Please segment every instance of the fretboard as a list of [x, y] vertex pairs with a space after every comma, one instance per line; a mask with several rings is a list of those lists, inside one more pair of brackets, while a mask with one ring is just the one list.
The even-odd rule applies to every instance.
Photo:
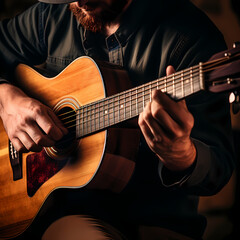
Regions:
[[204, 85], [201, 63], [199, 65], [189, 68], [165, 77], [160, 78], [148, 83], [128, 90], [103, 99], [81, 107], [76, 113], [76, 137], [80, 138], [98, 131], [103, 130], [109, 127], [135, 117], [141, 113], [148, 102], [151, 101], [151, 92], [156, 89], [159, 89], [163, 92], [165, 92], [170, 95], [173, 99], [178, 100], [182, 99], [205, 88]]

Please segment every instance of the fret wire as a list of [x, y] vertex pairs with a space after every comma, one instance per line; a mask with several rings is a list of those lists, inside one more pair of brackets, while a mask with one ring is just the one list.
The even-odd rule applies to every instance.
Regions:
[[175, 76], [173, 74], [172, 79], [173, 91], [173, 95], [176, 96], [175, 83]]
[[[87, 127], [87, 131], [91, 130], [90, 129], [90, 122], [89, 124], [90, 115], [89, 114], [86, 116], [87, 120], [87, 125], [86, 123]], [[87, 110], [89, 112], [90, 112], [89, 107], [88, 105]]]
[[115, 124], [115, 106], [113, 102], [113, 121]]
[[[82, 124], [80, 120], [81, 108], [76, 111], [76, 121], [77, 122], [79, 122], [78, 126], [77, 124], [76, 127], [76, 132], [80, 130], [78, 129], [82, 128], [80, 127]], [[79, 114], [77, 114], [78, 113], [79, 111]]]
[[109, 115], [110, 117], [109, 110], [109, 101], [108, 99], [108, 103], [107, 107], [108, 109], [106, 113], [108, 122], [108, 126], [110, 122], [109, 121]]
[[[84, 121], [83, 121], [82, 120], [82, 125], [83, 135], [84, 133], [84, 128], [85, 130], [84, 125]], [[82, 111], [82, 119], [84, 120], [84, 113], [83, 108]]]
[[136, 88], [136, 114], [138, 115], [139, 114], [138, 111], [138, 88]]
[[150, 88], [149, 86], [150, 92], [150, 102], [152, 102], [152, 93], [151, 95], [152, 89], [152, 84], [150, 82]]
[[192, 74], [193, 71], [191, 66], [190, 71], [190, 76], [191, 86], [191, 90], [192, 94], [194, 90], [193, 81], [193, 72]]
[[99, 123], [98, 121], [99, 128], [100, 130], [100, 118], [101, 120], [100, 115], [100, 103], [98, 103], [98, 119]]
[[118, 121], [120, 121], [120, 105], [119, 94], [118, 97]]
[[164, 77], [164, 87], [165, 85], [164, 89], [166, 93], [167, 91], [167, 77]]
[[181, 79], [182, 93], [182, 97], [186, 96], [184, 94], [184, 88], [183, 77], [183, 73], [181, 73]]
[[[123, 120], [126, 119], [125, 110], [126, 112], [125, 108], [126, 109], [125, 101], [126, 101], [125, 97], [123, 99]], [[125, 96], [125, 94], [123, 95]]]
[[130, 93], [130, 119], [132, 115], [132, 95]]
[[94, 115], [93, 113], [94, 117], [94, 121], [93, 119], [94, 123], [94, 129], [96, 132], [96, 108], [93, 109]]
[[[145, 100], [145, 96], [143, 94], [143, 106], [142, 106], [144, 110]], [[145, 85], [144, 87], [143, 85], [143, 93], [144, 91]]]
[[[85, 123], [85, 128], [88, 133], [88, 119], [89, 113], [87, 116], [86, 111], [84, 117], [85, 117], [87, 121]], [[86, 109], [87, 111], [88, 113], [88, 105]]]
[[[89, 116], [90, 120], [90, 129], [92, 132], [92, 126], [93, 128], [92, 121], [92, 113], [90, 117]], [[92, 111], [92, 107], [90, 105], [90, 113]]]

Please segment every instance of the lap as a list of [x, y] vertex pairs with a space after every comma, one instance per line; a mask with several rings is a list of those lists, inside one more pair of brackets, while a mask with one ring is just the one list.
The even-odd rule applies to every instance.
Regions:
[[[110, 240], [108, 239], [117, 240], [128, 240], [119, 230], [107, 223], [101, 220], [93, 218], [89, 216], [81, 215], [69, 215], [61, 218], [51, 224], [47, 229], [43, 235], [42, 240], [96, 240]], [[141, 240], [157, 240], [161, 239], [166, 240], [190, 240], [192, 239], [181, 234], [174, 232], [170, 230], [159, 227], [139, 226], [138, 231], [138, 237], [135, 237]]]

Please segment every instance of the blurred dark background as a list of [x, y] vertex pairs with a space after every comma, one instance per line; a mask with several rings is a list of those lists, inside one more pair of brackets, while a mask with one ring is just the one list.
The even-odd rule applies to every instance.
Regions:
[[[231, 111], [232, 121], [232, 126], [234, 134], [237, 156], [236, 162], [237, 164], [237, 168], [230, 181], [222, 191], [215, 196], [207, 197], [201, 197], [200, 200], [199, 211], [207, 217], [208, 221], [207, 229], [204, 236], [204, 240], [231, 240], [240, 239], [240, 221], [237, 219], [240, 214], [240, 176], [239, 178], [240, 169], [238, 166], [240, 162], [240, 113], [234, 115]], [[233, 42], [240, 41], [240, 0], [192, 0], [193, 3], [205, 12], [212, 20], [223, 34], [229, 48], [232, 47]], [[33, 4], [37, 2], [37, 0], [0, 0], [0, 20], [14, 16]]]

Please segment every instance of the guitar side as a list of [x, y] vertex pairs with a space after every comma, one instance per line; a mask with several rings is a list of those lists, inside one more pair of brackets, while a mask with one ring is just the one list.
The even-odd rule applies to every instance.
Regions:
[[[0, 190], [0, 238], [6, 239], [15, 237], [25, 231], [32, 222], [44, 202], [54, 189], [61, 188], [86, 188], [109, 189], [117, 192], [124, 188], [132, 174], [134, 167], [134, 162], [127, 157], [136, 155], [132, 151], [122, 154], [122, 149], [115, 154], [116, 147], [119, 143], [119, 139], [125, 138], [131, 136], [133, 140], [135, 135], [135, 130], [124, 131], [116, 129], [110, 130], [105, 130], [83, 138], [77, 142], [76, 152], [66, 159], [66, 163], [59, 171], [38, 187], [31, 197], [27, 190], [29, 184], [27, 164], [33, 153], [22, 154], [22, 178], [18, 180], [14, 181], [9, 155], [9, 142], [1, 121], [0, 128]], [[103, 77], [113, 79], [112, 70], [107, 68], [101, 72], [94, 61], [87, 57], [83, 57], [76, 60], [54, 78], [47, 78], [25, 65], [19, 65], [16, 72], [18, 77], [21, 88], [27, 93], [49, 106], [53, 108], [60, 102], [69, 106], [69, 99], [81, 106], [106, 97], [105, 83], [103, 81]], [[116, 71], [114, 75], [116, 78]]]

